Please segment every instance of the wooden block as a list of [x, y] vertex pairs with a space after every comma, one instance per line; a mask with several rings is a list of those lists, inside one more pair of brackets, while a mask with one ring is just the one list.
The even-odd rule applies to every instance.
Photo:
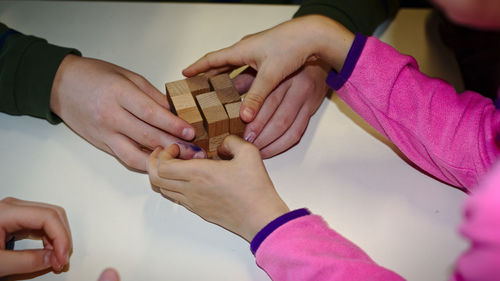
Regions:
[[196, 136], [201, 136], [204, 134], [206, 134], [203, 119], [200, 113], [197, 108], [194, 108], [190, 110], [185, 110], [179, 113], [178, 114], [179, 117], [187, 122], [192, 126], [194, 127]]
[[218, 157], [217, 150], [214, 151], [208, 151], [207, 154], [207, 158], [214, 159], [221, 159]]
[[171, 96], [172, 105], [174, 106], [176, 112], [178, 113], [186, 109], [190, 109], [194, 107], [197, 107], [196, 103], [193, 97], [190, 93], [186, 94], [179, 95], [173, 96]]
[[209, 147], [209, 142], [208, 135], [204, 129], [203, 128], [203, 133], [197, 136], [193, 142], [194, 144], [203, 149], [206, 151], [208, 151]]
[[216, 151], [218, 147], [229, 134], [230, 133], [226, 133], [214, 137], [210, 137], [209, 140], [209, 146], [208, 151]]
[[229, 119], [225, 110], [220, 101], [219, 101], [215, 92], [208, 92], [210, 93], [201, 94], [195, 97], [197, 100], [205, 120], [208, 136], [210, 138], [230, 132], [229, 131]]
[[225, 106], [229, 119], [229, 130], [230, 134], [236, 135], [240, 137], [243, 137], [244, 129], [245, 131], [245, 126], [244, 122], [240, 119], [240, 112], [241, 102], [237, 102], [233, 103], [227, 104]]
[[187, 83], [185, 79], [181, 80], [175, 81], [173, 82], [165, 83], [167, 96], [169, 98], [180, 95], [191, 94]]
[[196, 136], [203, 134], [204, 130], [203, 118], [202, 118], [201, 114], [198, 109], [195, 101], [191, 94], [182, 94], [184, 95], [179, 95], [171, 97], [171, 101], [177, 115], [184, 120], [190, 124], [195, 128]]
[[210, 92], [210, 86], [208, 80], [208, 78], [202, 75], [198, 75], [198, 76], [191, 77], [186, 79], [187, 84], [189, 89], [193, 96], [196, 96], [200, 94]]
[[209, 78], [210, 84], [212, 85], [213, 89], [213, 90], [217, 90], [222, 89], [233, 87], [234, 89], [234, 86], [231, 79], [230, 78], [228, 73], [224, 73]]
[[233, 87], [231, 88], [227, 88], [215, 90], [216, 93], [219, 99], [223, 105], [230, 103], [233, 103], [241, 100], [241, 98], [239, 94], [235, 88]]
[[232, 103], [241, 100], [240, 96], [233, 83], [228, 73], [223, 73], [209, 78], [211, 84], [214, 90], [217, 94], [222, 104]]

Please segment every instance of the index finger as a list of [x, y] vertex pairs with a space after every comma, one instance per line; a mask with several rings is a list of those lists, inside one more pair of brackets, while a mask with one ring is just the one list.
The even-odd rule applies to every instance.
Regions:
[[206, 54], [195, 62], [182, 71], [183, 75], [190, 77], [198, 74], [215, 68], [219, 68], [227, 66], [241, 66], [246, 65], [245, 59], [242, 54], [238, 54], [238, 48], [237, 44], [232, 46], [215, 51]]

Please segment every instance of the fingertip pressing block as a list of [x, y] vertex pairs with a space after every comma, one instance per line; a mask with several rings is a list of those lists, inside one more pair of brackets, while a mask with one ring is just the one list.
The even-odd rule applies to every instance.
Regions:
[[245, 125], [241, 119], [240, 116], [240, 112], [241, 102], [236, 102], [234, 103], [230, 103], [225, 105], [226, 111], [228, 115], [229, 121], [229, 130], [230, 134], [236, 135], [243, 138], [243, 134], [245, 129]]
[[205, 118], [207, 131], [209, 139], [229, 132], [229, 119], [225, 110], [223, 106], [217, 97], [216, 92], [208, 92], [210, 93], [201, 94], [195, 97], [197, 100], [203, 115]]
[[207, 77], [206, 77], [202, 75], [198, 75], [198, 76], [191, 77], [186, 79], [186, 83], [187, 83], [189, 89], [193, 96], [196, 96], [200, 94], [210, 92], [210, 85]]
[[209, 78], [210, 83], [212, 86], [214, 91], [216, 92], [219, 99], [223, 105], [241, 100], [240, 96], [233, 83], [228, 73], [223, 73]]

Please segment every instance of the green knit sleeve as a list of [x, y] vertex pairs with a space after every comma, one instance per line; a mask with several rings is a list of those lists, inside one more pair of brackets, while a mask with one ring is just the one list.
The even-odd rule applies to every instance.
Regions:
[[399, 0], [310, 0], [304, 0], [299, 9], [293, 17], [296, 17], [313, 14], [320, 14], [334, 19], [342, 24], [351, 31], [355, 33], [359, 32], [369, 36], [374, 32], [378, 25], [379, 25], [386, 20], [395, 16], [399, 7]]
[[50, 44], [45, 40], [34, 36], [28, 36], [8, 28], [6, 25], [0, 23], [0, 111], [6, 113], [13, 115], [28, 115], [45, 119], [53, 124], [61, 122], [60, 118], [50, 111], [50, 96], [53, 80], [60, 64], [65, 56], [69, 54], [82, 55], [79, 51], [74, 49], [61, 47]]

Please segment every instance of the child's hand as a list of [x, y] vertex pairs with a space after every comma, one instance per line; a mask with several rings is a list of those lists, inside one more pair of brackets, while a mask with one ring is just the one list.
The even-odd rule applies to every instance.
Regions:
[[251, 241], [258, 231], [274, 219], [290, 210], [278, 195], [265, 169], [257, 148], [251, 144], [231, 135], [227, 137], [219, 148], [219, 154], [232, 156], [232, 160], [218, 160], [202, 159], [184, 160], [176, 159], [179, 153], [179, 149], [177, 145], [170, 146], [163, 150], [157, 149], [150, 155], [148, 170], [152, 185], [158, 187], [163, 195], [173, 201], [182, 205], [206, 220], [223, 227], [241, 236], [247, 241]]
[[[72, 248], [72, 241], [69, 224], [64, 209], [57, 206], [41, 203], [20, 200], [13, 198], [6, 198], [0, 201], [0, 276], [16, 274], [29, 273], [51, 268], [55, 271], [61, 271], [65, 265], [69, 262], [69, 255]], [[5, 249], [5, 245], [14, 235], [20, 235], [24, 236], [31, 235], [42, 237], [44, 249], [39, 249], [15, 251]]]
[[249, 122], [253, 120], [268, 95], [280, 82], [303, 66], [307, 62], [320, 58], [334, 68], [340, 70], [354, 39], [354, 35], [343, 26], [327, 17], [316, 15], [311, 15], [294, 19], [262, 32], [247, 36], [232, 46], [206, 55], [184, 70], [183, 74], [189, 77], [205, 71], [232, 66], [248, 65], [258, 71], [256, 78], [242, 104], [240, 115], [244, 121]]
[[[330, 68], [322, 63], [309, 63], [288, 77], [277, 86], [268, 96], [256, 116], [254, 120], [247, 124], [243, 137], [246, 140], [252, 143], [259, 148], [263, 158], [269, 158], [283, 152], [299, 142], [306, 128], [311, 117], [316, 111], [324, 99], [328, 90], [328, 87], [325, 81]], [[235, 77], [233, 81], [239, 92], [246, 93], [250, 87], [255, 77], [255, 71], [249, 68], [241, 74]]]
[[[128, 166], [134, 169], [145, 171], [149, 154], [156, 146], [167, 146], [173, 143], [191, 141], [195, 135], [194, 129], [185, 121], [170, 112], [168, 103], [164, 95], [160, 92], [143, 77], [137, 74], [113, 64], [99, 60], [68, 55], [60, 65], [54, 80], [50, 101], [52, 111], [62, 118], [67, 125], [92, 144], [119, 159]], [[197, 157], [205, 157], [204, 153], [190, 145], [182, 145], [181, 158], [191, 158], [197, 153], [202, 153]]]

